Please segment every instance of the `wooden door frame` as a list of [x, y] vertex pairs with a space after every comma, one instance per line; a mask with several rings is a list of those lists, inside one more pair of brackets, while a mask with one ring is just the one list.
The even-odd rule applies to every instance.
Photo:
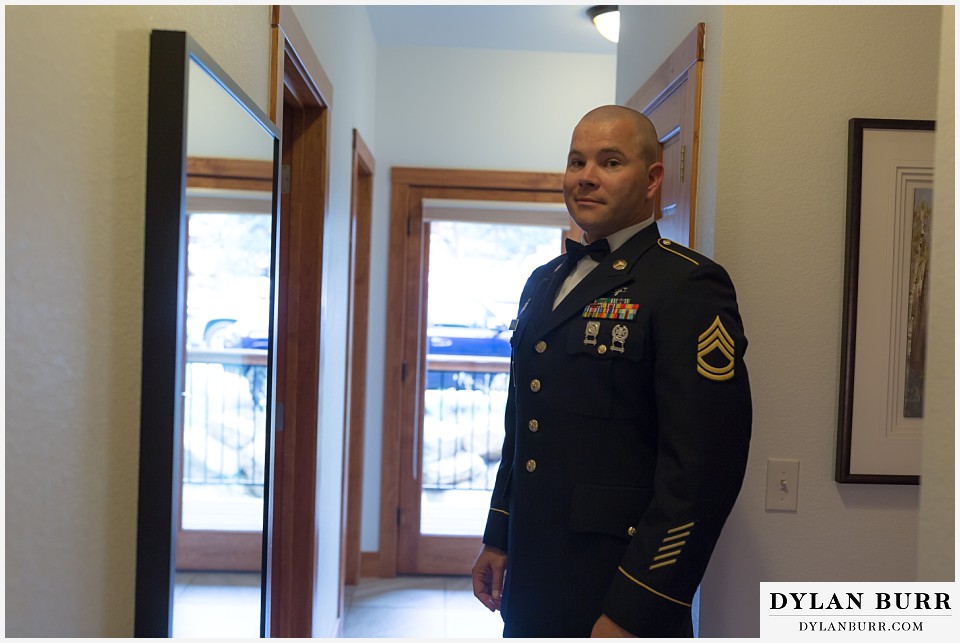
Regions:
[[[699, 162], [700, 116], [701, 112], [703, 65], [705, 50], [705, 23], [698, 23], [677, 47], [627, 102], [626, 105], [646, 115], [654, 110], [684, 83], [688, 83], [688, 89], [685, 121], [681, 129], [681, 143], [691, 150], [688, 167], [688, 188], [682, 193], [688, 207], [689, 219], [689, 247], [695, 247], [697, 191]], [[657, 218], [660, 219], [660, 203], [658, 194]], [[658, 132], [662, 137], [667, 132]]]
[[281, 162], [285, 167], [281, 173], [280, 272], [278, 282], [277, 383], [276, 387], [278, 424], [273, 461], [273, 490], [268, 511], [273, 530], [268, 549], [267, 577], [268, 589], [263, 608], [269, 616], [266, 629], [271, 637], [311, 637], [313, 633], [313, 610], [317, 556], [315, 499], [317, 484], [317, 447], [319, 412], [319, 356], [323, 333], [320, 312], [324, 223], [328, 214], [330, 114], [333, 97], [332, 86], [291, 7], [273, 6], [271, 12], [271, 116], [281, 129]]
[[398, 574], [400, 524], [414, 521], [419, 525], [419, 515], [400, 515], [401, 494], [410, 492], [402, 489], [401, 462], [412, 462], [412, 444], [404, 444], [401, 438], [404, 422], [418, 422], [419, 411], [417, 401], [423, 378], [421, 343], [423, 321], [422, 282], [424, 256], [422, 198], [449, 198], [453, 199], [562, 202], [562, 174], [554, 173], [433, 169], [394, 167], [391, 173], [391, 210], [388, 266], [387, 325], [383, 408], [400, 410], [395, 414], [384, 413], [381, 458], [381, 483], [379, 576], [390, 578]]
[[362, 508], [362, 483], [363, 479], [368, 331], [373, 195], [373, 182], [375, 170], [374, 157], [358, 131], [353, 129], [350, 232], [347, 325], [349, 338], [346, 362], [345, 416], [343, 478], [343, 515], [341, 555], [340, 611], [343, 609], [344, 584], [357, 585], [361, 574], [361, 553], [360, 549]]

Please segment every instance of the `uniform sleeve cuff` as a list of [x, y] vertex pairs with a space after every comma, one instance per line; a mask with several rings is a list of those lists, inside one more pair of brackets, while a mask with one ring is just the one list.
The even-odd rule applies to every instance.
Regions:
[[491, 508], [488, 514], [487, 522], [482, 541], [486, 545], [492, 546], [507, 552], [509, 514], [504, 510]]
[[620, 567], [615, 575], [603, 604], [602, 612], [622, 628], [636, 635], [647, 637], [669, 637], [681, 635], [688, 630], [691, 617], [691, 610], [690, 606], [636, 580]]

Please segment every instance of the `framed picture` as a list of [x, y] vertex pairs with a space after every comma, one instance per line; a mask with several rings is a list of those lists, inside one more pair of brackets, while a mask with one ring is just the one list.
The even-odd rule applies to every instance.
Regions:
[[934, 121], [854, 118], [849, 121], [847, 212], [839, 412], [835, 481], [842, 483], [918, 484], [920, 471], [929, 281], [929, 263], [933, 185]]

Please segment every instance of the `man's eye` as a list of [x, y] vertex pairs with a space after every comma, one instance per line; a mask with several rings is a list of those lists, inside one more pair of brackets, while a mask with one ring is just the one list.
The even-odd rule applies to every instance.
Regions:
[[583, 166], [583, 161], [574, 159], [575, 160], [570, 160], [568, 164], [570, 168], [571, 167], [578, 168]]
[[619, 160], [613, 159], [611, 159], [606, 162], [607, 167], [619, 167], [621, 164]]

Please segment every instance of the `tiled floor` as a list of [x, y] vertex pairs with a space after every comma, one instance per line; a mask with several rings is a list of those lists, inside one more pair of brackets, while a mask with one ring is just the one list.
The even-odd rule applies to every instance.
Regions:
[[473, 595], [470, 578], [450, 577], [407, 576], [394, 579], [361, 579], [358, 586], [347, 586], [344, 636], [362, 638], [501, 638], [503, 626], [499, 613], [492, 613], [482, 606]]
[[[362, 579], [358, 585], [346, 587], [343, 636], [354, 638], [501, 638], [503, 628], [499, 613], [490, 613], [473, 597], [470, 578], [449, 577], [407, 576], [393, 579]], [[179, 638], [257, 638], [259, 634], [260, 592], [260, 574], [218, 573], [178, 573], [176, 578], [173, 635]]]
[[189, 573], [178, 572], [176, 576], [173, 615], [173, 637], [202, 638], [215, 637], [238, 638], [258, 638], [260, 613], [260, 573]]

